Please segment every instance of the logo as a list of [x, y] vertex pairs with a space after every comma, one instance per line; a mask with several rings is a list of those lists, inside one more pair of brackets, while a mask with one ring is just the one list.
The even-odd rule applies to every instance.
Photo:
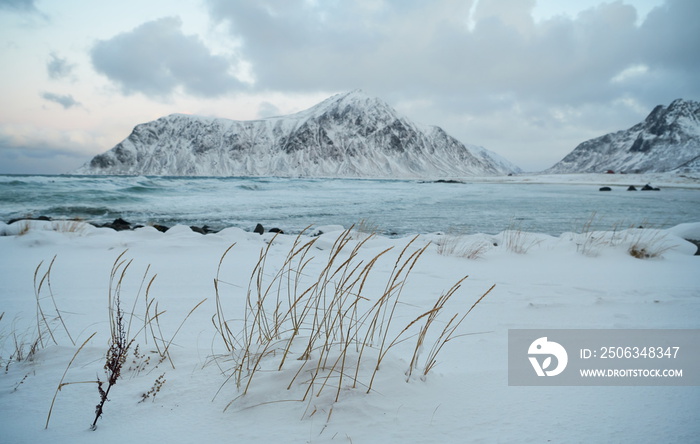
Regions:
[[[529, 360], [538, 376], [556, 376], [563, 372], [567, 365], [568, 361], [568, 356], [566, 350], [558, 343], [552, 341], [548, 341], [546, 337], [542, 337], [535, 340], [529, 347], [528, 354], [538, 356], [529, 356]], [[556, 357], [556, 367], [550, 370], [546, 370], [552, 366], [552, 356]], [[536, 357], [543, 355], [548, 356], [540, 363]]]

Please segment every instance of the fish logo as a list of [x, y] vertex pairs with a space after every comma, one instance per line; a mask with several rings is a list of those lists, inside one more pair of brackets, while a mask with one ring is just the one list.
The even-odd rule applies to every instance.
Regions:
[[[538, 376], [556, 376], [563, 372], [568, 363], [568, 356], [565, 348], [556, 342], [548, 341], [546, 337], [541, 337], [532, 342], [528, 350], [528, 355], [548, 356], [540, 363], [536, 356], [529, 356], [529, 360]], [[555, 369], [547, 370], [552, 364], [552, 355], [556, 358], [557, 363]]]

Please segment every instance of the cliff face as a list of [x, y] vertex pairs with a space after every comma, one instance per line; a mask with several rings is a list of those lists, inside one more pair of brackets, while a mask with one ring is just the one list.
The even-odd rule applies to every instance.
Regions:
[[480, 175], [501, 175], [519, 171], [518, 167], [480, 147], [462, 144], [437, 127], [418, 125], [401, 116], [384, 102], [358, 91], [334, 96], [307, 110], [291, 115], [254, 121], [239, 121], [184, 115], [172, 115], [136, 126], [130, 136], [110, 150], [95, 157], [74, 173], [81, 174], [178, 175], [206, 176], [241, 176], [421, 178]]
[[607, 170], [613, 170], [617, 172], [661, 172], [677, 170], [682, 171], [699, 171], [698, 166], [700, 155], [700, 102], [679, 99], [674, 101], [667, 107], [660, 105], [655, 108], [644, 121], [626, 130], [608, 134], [582, 143], [570, 153], [546, 172], [554, 173], [603, 172]]

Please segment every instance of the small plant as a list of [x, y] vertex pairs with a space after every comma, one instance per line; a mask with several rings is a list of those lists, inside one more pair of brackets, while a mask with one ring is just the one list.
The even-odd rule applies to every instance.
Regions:
[[665, 233], [660, 230], [654, 229], [643, 229], [638, 229], [628, 230], [631, 234], [630, 245], [627, 252], [632, 256], [639, 259], [645, 259], [662, 257], [664, 253], [674, 247], [667, 242]]
[[18, 236], [22, 236], [27, 234], [31, 229], [31, 225], [30, 221], [29, 221], [23, 220], [25, 221], [15, 222], [19, 224], [19, 227], [16, 235]]
[[[145, 282], [147, 282], [145, 297], [146, 301], [144, 323], [133, 335], [131, 327], [136, 316], [134, 311], [127, 313], [122, 306], [121, 292], [127, 272], [133, 260], [124, 260], [125, 250], [114, 261], [110, 275], [108, 294], [109, 324], [110, 328], [109, 343], [103, 367], [106, 377], [104, 381], [99, 378], [93, 381], [64, 382], [67, 373], [79, 353], [98, 332], [93, 333], [77, 350], [68, 364], [56, 389], [46, 421], [47, 429], [58, 393], [65, 386], [85, 383], [96, 384], [100, 398], [95, 408], [95, 417], [89, 429], [96, 430], [98, 420], [103, 416], [105, 403], [109, 400], [109, 393], [126, 371], [132, 371], [137, 375], [151, 363], [151, 356], [143, 352], [135, 341], [141, 332], [150, 331], [152, 340], [157, 350], [158, 358], [155, 368], [167, 359], [175, 368], [168, 351], [176, 336], [188, 318], [206, 299], [199, 302], [185, 317], [169, 340], [164, 339], [158, 319], [165, 311], [158, 311], [157, 303], [153, 299], [149, 299], [149, 292], [156, 275], [148, 280], [149, 265], [144, 274], [139, 291], [133, 304], [135, 310]], [[150, 391], [144, 393], [145, 399], [155, 396], [165, 383], [164, 374], [156, 380]], [[129, 362], [129, 355], [133, 356]], [[144, 339], [149, 340], [147, 335]]]
[[149, 398], [153, 401], [155, 401], [155, 398], [162, 388], [166, 381], [165, 376], [165, 372], [157, 378], [151, 388], [146, 392], [141, 395], [142, 399], [138, 402], [140, 403], [144, 402]]
[[44, 347], [45, 337], [47, 333], [54, 344], [58, 344], [53, 330], [41, 304], [42, 296], [42, 291], [45, 287], [48, 292], [48, 296], [52, 303], [54, 309], [55, 315], [51, 320], [59, 322], [72, 344], [75, 345], [75, 342], [69, 332], [56, 303], [51, 285], [51, 272], [57, 256], [54, 256], [43, 275], [39, 278], [41, 269], [44, 262], [40, 262], [35, 270], [34, 277], [34, 286], [36, 302], [37, 332], [37, 337], [41, 346]]
[[80, 234], [86, 231], [86, 224], [82, 220], [76, 219], [71, 219], [69, 220], [57, 220], [52, 222], [52, 226], [53, 230], [58, 232], [65, 233], [73, 233]]
[[360, 240], [376, 235], [379, 231], [379, 226], [376, 224], [366, 219], [362, 219], [356, 224], [350, 228], [351, 231], [354, 226], [356, 233], [356, 238]]
[[95, 409], [95, 417], [90, 429], [96, 430], [97, 422], [103, 413], [104, 404], [108, 400], [109, 392], [116, 384], [121, 375], [122, 368], [127, 359], [128, 350], [135, 340], [128, 337], [124, 317], [124, 313], [121, 307], [121, 288], [123, 280], [131, 262], [120, 261], [125, 252], [115, 260], [110, 277], [109, 305], [110, 319], [110, 344], [108, 349], [104, 366], [107, 376], [106, 382], [107, 388], [103, 389], [103, 381], [97, 378], [97, 384], [100, 400]]
[[596, 212], [593, 212], [587, 221], [583, 225], [581, 233], [573, 236], [577, 249], [577, 251], [587, 256], [594, 257], [598, 255], [600, 248], [609, 242], [607, 233], [598, 231], [592, 231], [592, 225], [594, 224], [596, 216]]
[[521, 223], [515, 223], [511, 221], [509, 228], [502, 233], [503, 237], [503, 243], [507, 250], [517, 254], [525, 254], [533, 247], [539, 244], [541, 241], [535, 238], [533, 234], [522, 231], [521, 227]]
[[[14, 328], [11, 334], [14, 347], [14, 350], [3, 364], [6, 373], [13, 362], [31, 361], [37, 352], [52, 343], [57, 345], [61, 328], [74, 346], [75, 344], [56, 302], [51, 286], [51, 273], [56, 257], [55, 255], [47, 268], [43, 270], [43, 260], [36, 268], [34, 274], [34, 289], [36, 317], [36, 328], [34, 332], [18, 336], [17, 332]], [[45, 307], [45, 299], [50, 299], [53, 310]], [[4, 317], [4, 313], [0, 317], [0, 321]]]
[[468, 259], [480, 259], [492, 245], [492, 244], [482, 239], [471, 240], [466, 236], [451, 234], [442, 235], [436, 242], [437, 248], [437, 253], [443, 256], [460, 257]]

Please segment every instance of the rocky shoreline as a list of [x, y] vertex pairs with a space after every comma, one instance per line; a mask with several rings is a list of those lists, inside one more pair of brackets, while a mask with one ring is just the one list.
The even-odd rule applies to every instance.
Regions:
[[[108, 223], [104, 223], [100, 224], [79, 219], [64, 219], [69, 221], [84, 222], [89, 224], [98, 228], [110, 228], [116, 231], [130, 231], [147, 226], [152, 227], [163, 233], [168, 231], [171, 227], [159, 224], [137, 224], [129, 222], [120, 217]], [[26, 217], [13, 219], [7, 222], [7, 226], [18, 222], [35, 220], [36, 221], [52, 221], [57, 220], [47, 216], [41, 216], [37, 217]], [[207, 225], [200, 226], [190, 226], [189, 228], [194, 232], [201, 234], [219, 233], [220, 229], [214, 229]], [[284, 231], [278, 228], [265, 229], [262, 224], [258, 223], [252, 231], [255, 233], [262, 234], [268, 232], [284, 234]]]
[[[168, 231], [171, 227], [159, 224], [150, 224], [146, 225], [140, 224], [134, 224], [121, 218], [118, 218], [111, 222], [99, 224], [79, 219], [59, 219], [63, 220], [87, 223], [98, 228], [110, 228], [116, 231], [130, 231], [147, 226], [152, 227], [163, 233]], [[24, 221], [53, 221], [58, 220], [47, 216], [40, 216], [38, 217], [26, 217], [13, 219], [7, 222], [8, 225]], [[217, 233], [222, 230], [213, 229], [206, 224], [201, 226], [188, 226], [192, 231], [204, 235]], [[265, 232], [283, 234], [285, 233], [282, 229], [275, 227], [266, 230], [263, 225], [258, 223], [251, 232], [263, 235]], [[695, 239], [683, 238], [687, 241], [692, 243], [697, 247], [696, 256], [700, 256], [700, 239]], [[315, 236], [323, 233], [319, 231], [311, 234]]]

